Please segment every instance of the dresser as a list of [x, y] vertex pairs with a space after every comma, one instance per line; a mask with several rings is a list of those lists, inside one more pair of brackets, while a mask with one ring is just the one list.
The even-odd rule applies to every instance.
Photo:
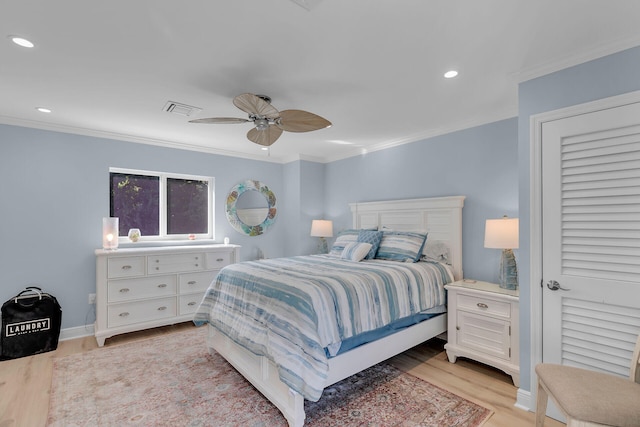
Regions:
[[191, 320], [209, 285], [222, 267], [239, 261], [240, 245], [193, 245], [183, 246], [124, 248], [116, 250], [96, 249], [96, 311], [95, 336], [99, 346], [103, 346], [106, 338], [119, 334], [187, 321]]
[[449, 361], [455, 364], [457, 357], [466, 357], [502, 370], [511, 376], [515, 386], [519, 387], [519, 299], [518, 290], [510, 290], [501, 288], [496, 284], [478, 281], [464, 280], [445, 285], [448, 292], [448, 326], [446, 350]]

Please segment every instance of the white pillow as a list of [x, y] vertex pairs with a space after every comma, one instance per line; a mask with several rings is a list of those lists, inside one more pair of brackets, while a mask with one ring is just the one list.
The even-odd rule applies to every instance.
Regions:
[[354, 242], [346, 244], [341, 254], [341, 259], [346, 259], [357, 262], [361, 261], [368, 254], [372, 247], [371, 243], [359, 242]]
[[428, 241], [425, 246], [423, 253], [423, 259], [430, 261], [441, 262], [449, 264], [450, 252], [449, 248], [444, 242], [440, 241]]

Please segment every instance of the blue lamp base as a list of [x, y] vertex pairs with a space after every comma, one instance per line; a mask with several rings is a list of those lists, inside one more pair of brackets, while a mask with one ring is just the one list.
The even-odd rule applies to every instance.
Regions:
[[320, 254], [327, 254], [328, 252], [328, 245], [327, 240], [323, 237], [319, 237], [319, 241], [317, 249], [317, 253]]
[[513, 250], [509, 249], [503, 249], [502, 252], [500, 270], [500, 280], [499, 287], [506, 289], [514, 290], [518, 289], [518, 275], [516, 262]]

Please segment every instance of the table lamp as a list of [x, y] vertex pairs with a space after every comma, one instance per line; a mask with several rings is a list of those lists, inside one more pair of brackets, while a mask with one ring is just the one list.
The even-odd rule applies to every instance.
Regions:
[[519, 246], [519, 218], [509, 218], [505, 215], [502, 219], [486, 219], [484, 246], [486, 248], [502, 249], [500, 269], [500, 287], [502, 288], [514, 290], [518, 288], [518, 278], [516, 260], [512, 249], [517, 249]]
[[320, 241], [318, 245], [318, 253], [324, 254], [328, 253], [328, 247], [326, 237], [333, 237], [333, 225], [331, 220], [312, 220], [312, 223], [310, 236], [315, 237], [319, 237]]

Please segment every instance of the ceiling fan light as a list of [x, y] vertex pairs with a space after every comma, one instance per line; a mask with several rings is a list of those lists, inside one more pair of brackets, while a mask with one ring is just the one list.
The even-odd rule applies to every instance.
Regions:
[[265, 130], [269, 128], [269, 121], [266, 119], [256, 119], [254, 123], [255, 123], [256, 127], [257, 130], [261, 131]]

